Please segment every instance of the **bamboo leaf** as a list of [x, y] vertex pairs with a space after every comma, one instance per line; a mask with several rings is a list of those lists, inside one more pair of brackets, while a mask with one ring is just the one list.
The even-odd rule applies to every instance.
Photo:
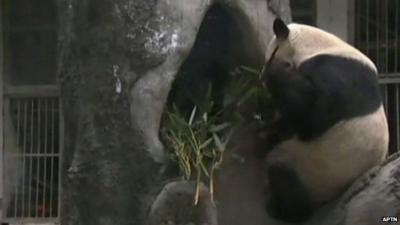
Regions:
[[196, 186], [196, 189], [194, 199], [194, 205], [197, 205], [199, 201], [200, 191], [200, 187], [201, 173], [200, 169], [197, 165], [196, 169], [197, 168]]
[[260, 71], [254, 69], [246, 66], [241, 65], [243, 66], [240, 66], [240, 69], [245, 70], [243, 71], [249, 72], [256, 75], [259, 75]]
[[214, 133], [213, 134], [213, 138], [216, 145], [220, 151], [224, 151], [225, 149], [225, 147], [222, 143], [221, 139]]
[[202, 117], [204, 122], [207, 123], [208, 117], [207, 112], [206, 111], [203, 115], [203, 117]]
[[200, 145], [199, 148], [201, 150], [208, 146], [211, 142], [212, 144], [213, 139], [212, 138], [208, 138], [205, 142]]
[[190, 127], [192, 124], [196, 113], [197, 107], [198, 106], [195, 106], [192, 111], [190, 117], [188, 125], [189, 124]]
[[223, 130], [231, 126], [231, 123], [227, 122], [217, 125], [212, 125], [209, 130], [210, 132], [215, 133]]
[[233, 128], [231, 129], [230, 129], [228, 133], [225, 137], [223, 144], [223, 146], [224, 146], [226, 147], [228, 143], [231, 139], [234, 133], [235, 133], [235, 129]]

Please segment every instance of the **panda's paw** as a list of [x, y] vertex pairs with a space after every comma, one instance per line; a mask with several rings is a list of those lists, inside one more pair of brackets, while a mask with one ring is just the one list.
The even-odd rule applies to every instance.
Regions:
[[312, 216], [313, 208], [310, 199], [309, 193], [296, 174], [291, 168], [280, 163], [276, 163], [268, 166], [268, 186], [266, 190], [267, 199], [266, 200], [266, 208], [267, 212], [271, 217], [288, 222], [304, 222]]
[[276, 219], [286, 222], [295, 223], [299, 223], [307, 221], [312, 215], [312, 210], [306, 207], [306, 208], [300, 206], [296, 207], [283, 204], [276, 199], [271, 199], [266, 201], [266, 210], [269, 216]]

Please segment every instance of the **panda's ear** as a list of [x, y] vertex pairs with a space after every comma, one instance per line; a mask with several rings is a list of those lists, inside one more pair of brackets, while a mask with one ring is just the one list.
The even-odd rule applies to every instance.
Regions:
[[287, 38], [289, 34], [289, 29], [286, 25], [280, 18], [276, 18], [274, 21], [273, 28], [274, 33], [279, 40], [283, 40], [287, 39]]

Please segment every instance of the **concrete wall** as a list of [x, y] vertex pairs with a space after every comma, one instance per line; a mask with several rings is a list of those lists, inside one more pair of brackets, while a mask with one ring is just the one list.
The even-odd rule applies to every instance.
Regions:
[[351, 42], [351, 38], [352, 34], [351, 30], [352, 26], [351, 19], [353, 14], [351, 4], [354, 1], [344, 0], [316, 0], [317, 4], [317, 26], [332, 33], [333, 33], [341, 38], [346, 41]]

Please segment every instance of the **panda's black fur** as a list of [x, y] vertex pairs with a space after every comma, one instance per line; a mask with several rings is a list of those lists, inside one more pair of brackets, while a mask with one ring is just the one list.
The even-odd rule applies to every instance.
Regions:
[[[267, 51], [267, 63], [263, 78], [277, 106], [280, 118], [275, 125], [275, 131], [268, 136], [270, 151], [267, 156], [267, 171], [268, 181], [266, 206], [269, 215], [287, 221], [303, 221], [311, 216], [315, 208], [337, 197], [355, 179], [368, 169], [382, 162], [386, 155], [388, 140], [386, 118], [382, 108], [376, 68], [370, 60], [361, 53], [338, 38], [317, 28], [297, 24], [286, 26], [279, 18], [274, 23], [275, 37]], [[359, 159], [362, 155], [366, 159]]]
[[311, 140], [316, 138], [333, 125], [339, 121], [368, 114], [378, 109], [382, 103], [376, 79], [376, 74], [372, 69], [367, 66], [360, 64], [354, 60], [327, 55], [318, 55], [303, 62], [297, 71], [282, 69], [282, 63], [278, 62], [273, 63], [267, 72], [271, 75], [265, 75], [268, 79], [267, 83], [270, 90], [277, 102], [281, 114], [287, 121], [302, 140]]

